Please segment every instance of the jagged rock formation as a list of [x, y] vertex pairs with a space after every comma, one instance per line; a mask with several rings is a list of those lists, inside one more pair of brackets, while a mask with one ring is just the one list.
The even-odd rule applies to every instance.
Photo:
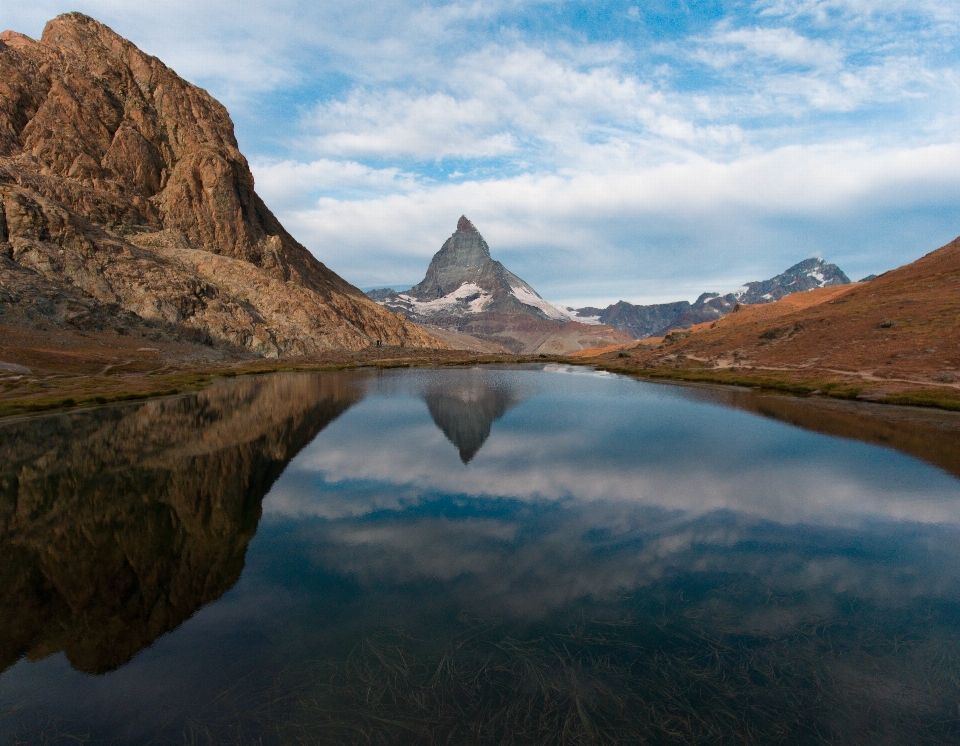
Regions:
[[0, 472], [0, 608], [4, 634], [0, 637], [0, 672], [24, 655], [35, 660], [63, 650], [75, 669], [96, 674], [115, 668], [233, 586], [243, 569], [246, 550], [260, 519], [261, 500], [292, 457], [329, 423], [363, 396], [355, 374], [323, 373], [226, 380], [193, 396], [152, 401], [135, 407], [119, 407], [6, 423], [0, 432], [5, 452]]
[[771, 303], [793, 293], [829, 286], [849, 284], [851, 280], [834, 264], [829, 264], [818, 258], [811, 258], [794, 265], [783, 273], [765, 281], [750, 282], [730, 294], [704, 293], [692, 304], [686, 301], [651, 305], [635, 305], [622, 301], [603, 309], [592, 307], [570, 310], [578, 317], [609, 325], [630, 335], [633, 339], [661, 336], [671, 329], [685, 329], [697, 324], [715, 320], [733, 311], [737, 304], [758, 304]]
[[469, 220], [461, 215], [456, 230], [432, 259], [423, 281], [404, 293], [383, 289], [368, 292], [369, 297], [387, 307], [402, 313], [414, 321], [469, 334], [501, 345], [516, 352], [529, 353], [544, 352], [559, 353], [626, 342], [623, 334], [610, 327], [597, 324], [571, 321], [570, 314], [548, 303], [529, 285], [492, 258], [487, 243]]
[[188, 336], [233, 350], [245, 350], [268, 356], [309, 353], [332, 348], [359, 349], [380, 340], [387, 344], [430, 347], [445, 346], [396, 314], [386, 312], [318, 261], [284, 229], [255, 192], [252, 174], [238, 147], [227, 110], [203, 90], [184, 81], [162, 63], [91, 18], [71, 12], [48, 23], [39, 42], [8, 30], [0, 38], [0, 323], [31, 324], [40, 319], [66, 326]]
[[704, 293], [692, 304], [685, 300], [673, 303], [646, 305], [635, 305], [622, 301], [603, 309], [589, 307], [576, 310], [577, 314], [609, 325], [628, 334], [634, 339], [641, 339], [652, 336], [660, 336], [670, 329], [687, 328], [693, 325], [718, 318], [732, 311], [737, 302], [736, 297], [731, 294], [723, 296], [713, 293]]

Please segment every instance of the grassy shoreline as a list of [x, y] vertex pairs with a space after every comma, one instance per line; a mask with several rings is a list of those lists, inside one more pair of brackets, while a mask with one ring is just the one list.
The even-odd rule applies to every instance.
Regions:
[[359, 359], [351, 358], [300, 361], [232, 361], [233, 365], [200, 365], [176, 372], [139, 375], [83, 376], [69, 375], [48, 377], [34, 386], [50, 389], [48, 394], [36, 388], [22, 393], [0, 391], [0, 419], [61, 410], [73, 410], [199, 391], [221, 378], [284, 372], [315, 372], [370, 368], [383, 369], [471, 365], [541, 363], [547, 362], [589, 367], [642, 380], [742, 387], [803, 397], [814, 396], [844, 400], [960, 411], [960, 393], [946, 388], [914, 387], [886, 394], [876, 382], [832, 380], [826, 377], [789, 375], [768, 371], [691, 369], [666, 367], [641, 368], [613, 361], [555, 356], [514, 356], [465, 354], [438, 356], [434, 353], [414, 354], [407, 354], [388, 357]]
[[960, 411], [960, 391], [943, 387], [908, 386], [898, 392], [884, 392], [884, 383], [858, 380], [837, 380], [822, 376], [801, 376], [795, 377], [770, 371], [688, 369], [661, 367], [639, 369], [626, 365], [586, 360], [575, 364], [590, 365], [600, 370], [652, 381], [670, 381], [744, 387], [772, 392], [802, 396], [812, 396], [884, 404], [933, 408], [951, 411]]
[[422, 355], [413, 355], [376, 359], [344, 359], [301, 361], [280, 361], [268, 360], [246, 361], [226, 367], [219, 365], [199, 365], [177, 372], [103, 376], [62, 375], [49, 377], [28, 384], [28, 390], [22, 393], [0, 390], [0, 419], [61, 410], [72, 410], [125, 402], [151, 399], [202, 390], [219, 379], [250, 375], [260, 375], [284, 372], [319, 372], [369, 368], [384, 369], [486, 364], [539, 362], [552, 361], [537, 357], [515, 357], [468, 354], [447, 356], [442, 360], [433, 352]]

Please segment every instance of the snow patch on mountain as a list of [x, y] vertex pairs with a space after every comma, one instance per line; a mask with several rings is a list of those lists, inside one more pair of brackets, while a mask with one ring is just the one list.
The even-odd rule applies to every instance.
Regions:
[[421, 301], [409, 295], [402, 293], [397, 294], [393, 304], [400, 305], [420, 316], [430, 316], [457, 311], [471, 313], [482, 313], [493, 296], [474, 283], [465, 283], [451, 293], [429, 301]]
[[561, 310], [544, 300], [530, 287], [524, 284], [511, 284], [511, 291], [515, 298], [525, 305], [535, 308], [539, 310], [551, 319], [564, 321], [568, 320]]
[[605, 322], [601, 320], [600, 315], [580, 315], [579, 310], [568, 306], [557, 306], [558, 310], [563, 314], [566, 319], [589, 325], [603, 325]]
[[747, 283], [733, 292], [733, 296], [739, 301], [748, 304], [773, 302], [791, 293], [812, 290], [834, 285], [849, 283], [849, 278], [834, 264], [827, 263], [819, 258], [810, 258], [791, 267], [783, 273], [765, 281]]

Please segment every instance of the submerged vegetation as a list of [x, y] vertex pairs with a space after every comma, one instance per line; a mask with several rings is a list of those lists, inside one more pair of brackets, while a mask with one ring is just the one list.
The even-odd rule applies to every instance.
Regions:
[[[611, 622], [578, 622], [561, 631], [543, 631], [536, 636], [517, 636], [501, 625], [461, 619], [459, 633], [440, 650], [431, 650], [432, 642], [397, 633], [366, 639], [342, 664], [317, 668], [315, 685], [299, 693], [287, 736], [301, 743], [412, 743], [569, 744], [653, 743], [701, 744], [860, 743], [953, 743], [960, 734], [952, 708], [957, 692], [958, 651], [954, 645], [933, 648], [871, 626], [810, 621], [784, 634], [706, 633], [681, 625], [626, 618]], [[921, 679], [903, 685], [920, 671]]]
[[[957, 424], [953, 415], [888, 407], [886, 420], [858, 404], [700, 387], [646, 387], [651, 396], [633, 396], [637, 384], [612, 376], [571, 376], [557, 365], [552, 372], [502, 369], [239, 376], [178, 399], [6, 422], [12, 457], [0, 472], [9, 561], [2, 569], [8, 636], [0, 703], [0, 742], [16, 744], [763, 744], [955, 744], [960, 742], [960, 609], [955, 492]], [[507, 494], [463, 493], [461, 469], [507, 478]], [[440, 481], [409, 486], [403, 473], [368, 471], [393, 453]], [[556, 500], [516, 488], [556, 472], [569, 465]], [[671, 480], [645, 499], [634, 490], [666, 473]], [[886, 445], [928, 460], [933, 468], [863, 444]], [[673, 484], [691, 474], [690, 453], [699, 454], [703, 479]], [[511, 441], [516, 472], [496, 466]], [[724, 487], [702, 511], [704, 484]], [[838, 437], [829, 443], [773, 420]], [[788, 489], [813, 474], [814, 486], [800, 494]], [[597, 497], [593, 487], [609, 473], [618, 477]], [[603, 470], [595, 469], [596, 453], [610, 454]]]
[[[177, 732], [158, 737], [157, 743], [193, 745], [224, 744], [757, 744], [955, 744], [960, 736], [956, 705], [960, 690], [960, 642], [949, 633], [951, 609], [934, 607], [891, 613], [848, 599], [835, 616], [812, 616], [778, 630], [748, 629], [743, 623], [758, 612], [790, 614], [807, 599], [757, 593], [764, 589], [734, 581], [721, 587], [670, 589], [622, 597], [616, 606], [632, 610], [591, 619], [573, 612], [563, 624], [521, 625], [460, 615], [443, 629], [389, 629], [369, 634], [336, 659], [303, 662], [281, 669], [270, 682], [242, 680], [217, 695]], [[51, 720], [15, 743], [95, 743], [83, 735], [63, 733]]]

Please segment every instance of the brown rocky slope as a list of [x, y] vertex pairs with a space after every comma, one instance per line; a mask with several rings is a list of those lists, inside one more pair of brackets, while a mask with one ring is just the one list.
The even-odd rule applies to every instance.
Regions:
[[402, 317], [381, 308], [318, 261], [284, 229], [256, 193], [252, 173], [238, 147], [227, 110], [213, 98], [94, 19], [71, 12], [48, 23], [39, 42], [9, 30], [0, 34], [0, 324], [142, 333], [167, 339], [188, 338], [226, 349], [270, 356], [308, 354], [331, 349], [357, 350], [374, 343], [442, 349], [445, 345]]

